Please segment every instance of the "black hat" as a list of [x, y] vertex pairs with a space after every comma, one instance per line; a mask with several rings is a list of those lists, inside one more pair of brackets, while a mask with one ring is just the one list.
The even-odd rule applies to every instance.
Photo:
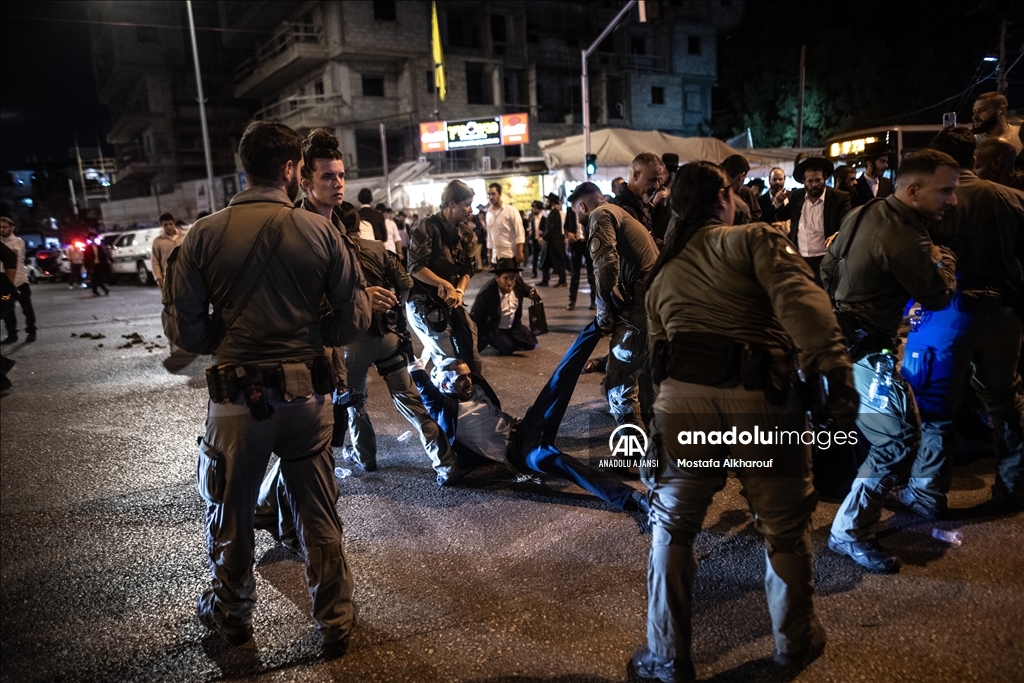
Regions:
[[561, 200], [559, 196], [555, 193], [551, 193], [545, 198], [555, 204], [560, 204]]
[[492, 270], [496, 275], [505, 272], [521, 272], [522, 269], [519, 266], [515, 258], [498, 258]]
[[827, 179], [831, 176], [834, 170], [834, 163], [828, 159], [820, 157], [808, 157], [799, 162], [795, 168], [793, 175], [795, 181], [802, 184], [804, 181], [804, 175], [807, 170], [820, 170], [823, 174], [824, 178]]
[[665, 166], [668, 173], [672, 173], [678, 170], [679, 166], [679, 158], [678, 154], [672, 153], [665, 153], [660, 157]]

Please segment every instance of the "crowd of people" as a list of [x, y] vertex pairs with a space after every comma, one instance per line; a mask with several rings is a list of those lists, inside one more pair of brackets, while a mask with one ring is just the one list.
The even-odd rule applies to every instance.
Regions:
[[[491, 184], [486, 205], [474, 207], [474, 190], [457, 179], [445, 186], [438, 212], [416, 220], [404, 239], [394, 216], [364, 189], [356, 206], [345, 201], [345, 168], [337, 138], [322, 128], [303, 138], [280, 123], [253, 122], [238, 149], [251, 185], [223, 210], [197, 222], [161, 269], [165, 334], [188, 353], [214, 354], [217, 364], [206, 369], [210, 395], [206, 434], [200, 444], [199, 489], [207, 504], [207, 535], [212, 581], [199, 600], [198, 619], [236, 646], [252, 639], [254, 532], [263, 528], [305, 558], [315, 624], [327, 658], [345, 655], [353, 626], [352, 579], [342, 546], [333, 448], [364, 470], [377, 469], [377, 444], [366, 402], [370, 366], [383, 378], [397, 411], [413, 425], [438, 486], [455, 486], [482, 463], [499, 462], [521, 474], [542, 473], [567, 479], [619, 509], [639, 514], [650, 523], [647, 644], [628, 663], [633, 678], [644, 681], [693, 681], [691, 616], [696, 568], [693, 546], [709, 505], [730, 471], [737, 476], [765, 547], [767, 595], [779, 666], [797, 672], [822, 654], [827, 638], [815, 611], [810, 521], [820, 493], [831, 485], [840, 504], [827, 547], [874, 573], [899, 572], [898, 549], [884, 549], [875, 536], [884, 504], [932, 520], [947, 514], [957, 411], [985, 412], [996, 427], [993, 506], [1024, 509], [1024, 404], [1018, 371], [1024, 298], [1024, 193], [1015, 188], [1019, 132], [1005, 122], [1006, 99], [986, 94], [975, 107], [975, 126], [943, 129], [927, 148], [900, 159], [876, 154], [860, 175], [819, 156], [800, 160], [792, 174], [801, 189], [786, 191], [786, 171], [772, 168], [767, 186], [745, 182], [750, 166], [742, 156], [683, 164], [673, 154], [640, 153], [611, 196], [585, 181], [564, 199], [553, 193], [523, 216]], [[523, 320], [525, 300], [538, 298], [536, 286], [568, 286], [573, 310], [585, 268], [595, 317], [579, 334], [522, 420], [504, 412], [480, 356], [490, 346], [501, 356], [535, 348], [538, 341]], [[644, 491], [560, 451], [555, 440], [580, 375], [595, 359], [604, 367], [607, 410], [618, 426], [629, 425], [649, 434], [651, 447], [639, 469]], [[843, 476], [825, 482], [816, 449], [804, 441], [763, 440], [771, 430], [855, 432], [868, 448], [827, 454], [850, 464]], [[463, 297], [486, 263], [493, 266], [470, 311]], [[685, 443], [681, 435], [731, 432], [735, 438]], [[521, 276], [527, 269], [540, 281], [530, 287]], [[590, 358], [606, 336], [606, 355]]]

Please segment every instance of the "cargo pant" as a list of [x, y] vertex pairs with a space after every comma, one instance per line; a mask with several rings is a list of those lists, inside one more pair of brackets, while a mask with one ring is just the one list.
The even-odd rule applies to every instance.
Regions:
[[648, 355], [646, 328], [646, 314], [642, 305], [638, 304], [624, 313], [613, 329], [609, 343], [609, 352], [604, 383], [610, 413], [618, 425], [631, 424], [644, 428], [644, 416], [653, 401], [653, 391], [645, 368]]
[[831, 528], [831, 534], [841, 541], [857, 542], [872, 539], [875, 534], [875, 526], [881, 517], [885, 496], [893, 487], [905, 481], [908, 476], [928, 477], [927, 463], [923, 469], [914, 462], [920, 438], [921, 423], [913, 391], [899, 370], [894, 371], [888, 404], [882, 411], [867, 404], [871, 382], [875, 374], [873, 364], [877, 356], [873, 354], [858, 360], [853, 367], [854, 382], [861, 399], [856, 426], [870, 444], [868, 455], [858, 471], [851, 488], [837, 512]]
[[345, 348], [345, 360], [348, 371], [348, 385], [352, 393], [352, 404], [348, 409], [350, 435], [361, 464], [375, 466], [377, 449], [375, 433], [365, 406], [368, 395], [367, 376], [371, 365], [376, 365], [379, 372], [383, 368], [388, 371], [382, 375], [397, 411], [415, 428], [440, 482], [446, 480], [456, 467], [456, 458], [444, 434], [425, 408], [422, 399], [409, 374], [404, 357], [399, 351], [400, 338], [397, 334], [389, 333], [383, 336], [367, 333]]
[[293, 514], [292, 524], [301, 531], [299, 542], [306, 561], [306, 578], [312, 602], [312, 617], [326, 644], [348, 637], [353, 623], [353, 583], [343, 551], [342, 526], [336, 508], [338, 495], [330, 443], [333, 426], [333, 411], [330, 399], [318, 394], [285, 402], [275, 390], [267, 390], [275, 413], [268, 419], [259, 422], [251, 416], [242, 396], [232, 404], [210, 402], [205, 436], [200, 444], [198, 478], [200, 492], [207, 504], [206, 519], [207, 550], [210, 562], [211, 583], [198, 600], [200, 614], [209, 614], [226, 634], [242, 634], [250, 623], [256, 597], [254, 573], [254, 518], [260, 486], [272, 452], [280, 457], [281, 480]]
[[810, 535], [810, 519], [817, 502], [811, 475], [811, 454], [809, 446], [800, 444], [744, 445], [679, 445], [679, 432], [739, 431], [790, 430], [805, 431], [807, 427], [802, 408], [792, 394], [788, 405], [779, 408], [765, 400], [763, 393], [736, 388], [719, 389], [668, 379], [661, 383], [651, 423], [652, 454], [658, 459], [656, 467], [641, 467], [642, 479], [651, 490], [652, 545], [647, 576], [648, 602], [647, 636], [649, 649], [663, 659], [691, 659], [693, 588], [697, 567], [693, 545], [715, 493], [726, 484], [727, 468], [695, 467], [679, 460], [702, 461], [735, 458], [773, 462], [772, 468], [740, 468], [735, 470], [755, 515], [754, 527], [764, 538], [766, 561], [765, 588], [776, 646], [781, 653], [805, 652], [824, 635], [813, 605], [813, 560]]
[[997, 435], [996, 486], [1017, 500], [1024, 500], [1024, 399], [1017, 370], [1022, 338], [1020, 320], [1011, 308], [1003, 306], [997, 297], [968, 291], [958, 294], [952, 303], [941, 311], [924, 311], [920, 328], [908, 336], [902, 372], [913, 388], [921, 414], [922, 426], [921, 444], [916, 456], [916, 466], [925, 471], [919, 476], [912, 476], [908, 490], [915, 500], [944, 510], [951, 483], [950, 447], [954, 429], [954, 413], [960, 402], [965, 382], [969, 380], [995, 421]]
[[448, 324], [442, 331], [435, 331], [428, 321], [429, 309], [425, 300], [419, 297], [411, 297], [406, 305], [407, 319], [411, 329], [424, 347], [424, 353], [437, 365], [446, 358], [458, 358], [467, 363], [473, 373], [482, 375], [482, 366], [477, 347], [477, 329], [464, 306], [447, 310]]

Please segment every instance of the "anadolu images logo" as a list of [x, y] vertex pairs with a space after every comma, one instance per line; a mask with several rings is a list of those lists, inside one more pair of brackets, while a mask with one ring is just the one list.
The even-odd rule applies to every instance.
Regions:
[[639, 426], [631, 424], [625, 424], [617, 427], [611, 432], [608, 442], [612, 457], [633, 458], [643, 458], [647, 452], [648, 444], [648, 436]]

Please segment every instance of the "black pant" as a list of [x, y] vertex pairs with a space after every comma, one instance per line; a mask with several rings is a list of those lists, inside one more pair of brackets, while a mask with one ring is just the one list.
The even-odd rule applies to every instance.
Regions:
[[534, 350], [537, 346], [537, 341], [536, 337], [530, 329], [521, 323], [507, 330], [499, 329], [495, 337], [491, 340], [490, 345], [497, 350], [499, 355], [505, 356], [510, 355], [516, 351], [525, 350]]
[[69, 285], [76, 287], [80, 286], [82, 282], [82, 278], [83, 264], [70, 264]]
[[109, 266], [97, 264], [90, 269], [90, 283], [94, 294], [98, 294], [101, 287], [104, 291], [110, 293], [106, 283], [108, 279]]
[[[31, 300], [31, 291], [28, 282], [17, 287], [18, 290], [19, 300], [25, 319], [25, 333], [33, 336], [36, 332], [36, 320], [33, 306]], [[17, 319], [15, 311], [13, 309], [4, 319], [5, 326], [9, 336], [17, 336]]]
[[586, 247], [586, 242], [577, 241], [569, 244], [569, 262], [571, 274], [569, 292], [569, 302], [575, 305], [580, 283], [581, 270], [585, 264], [590, 291], [591, 305], [596, 302], [596, 289], [592, 259]]

